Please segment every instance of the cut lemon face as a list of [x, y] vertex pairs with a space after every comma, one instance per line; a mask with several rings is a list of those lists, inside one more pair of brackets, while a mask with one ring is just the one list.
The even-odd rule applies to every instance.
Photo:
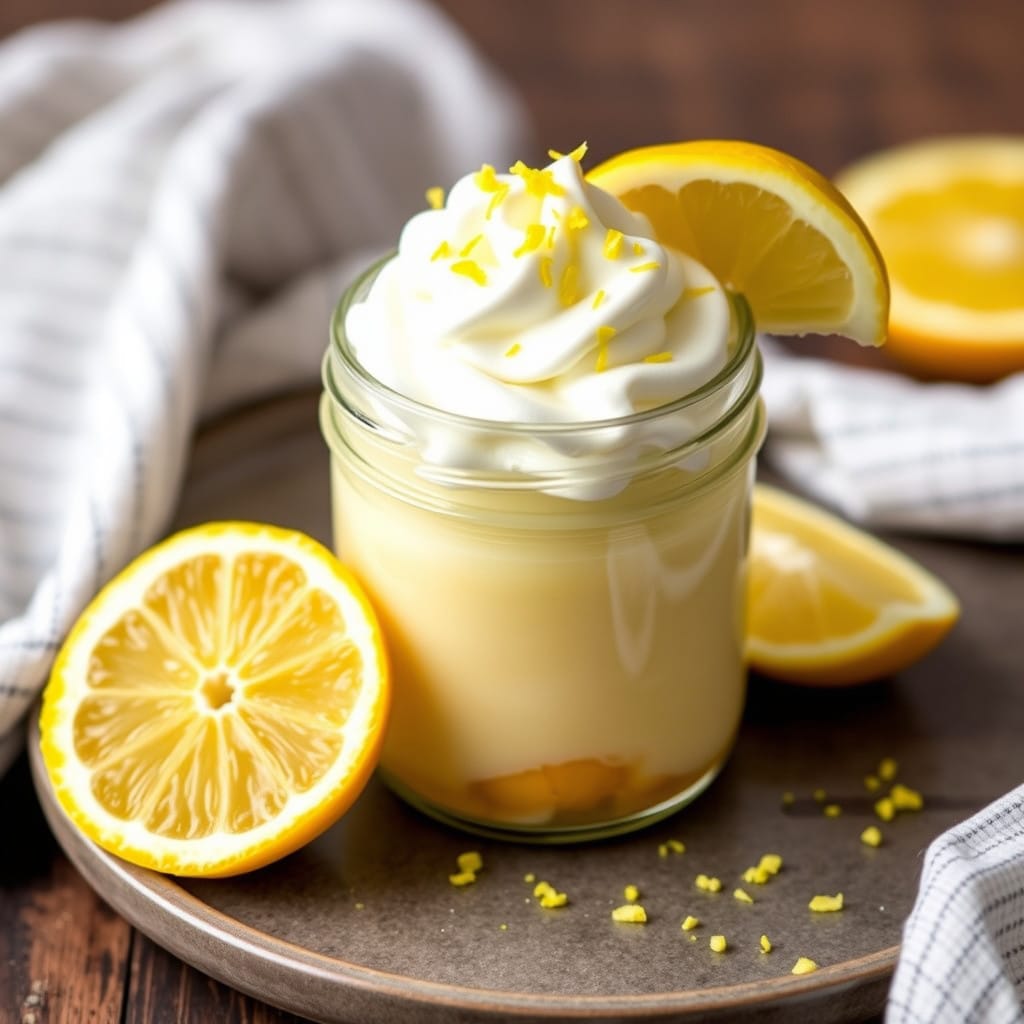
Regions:
[[887, 261], [892, 285], [890, 336], [892, 354], [913, 368], [928, 374], [974, 381], [990, 380], [1024, 368], [1024, 137], [947, 137], [918, 142], [870, 156], [847, 169], [836, 181], [868, 223]]
[[815, 685], [844, 685], [868, 681], [896, 673], [919, 659], [939, 642], [960, 615], [957, 599], [942, 582], [908, 557], [819, 508], [770, 487], [755, 486], [749, 569], [747, 653], [751, 667], [766, 675], [793, 682]]
[[707, 140], [656, 146], [628, 151], [597, 167], [586, 176], [590, 182], [618, 197], [629, 208], [648, 216], [659, 240], [694, 257], [714, 273], [725, 287], [745, 295], [759, 329], [778, 334], [841, 334], [866, 345], [880, 345], [885, 339], [889, 297], [885, 267], [868, 230], [841, 193], [820, 174], [798, 160], [768, 147], [734, 140]]
[[103, 589], [77, 621], [58, 656], [43, 699], [41, 750], [56, 796], [72, 820], [100, 846], [134, 863], [177, 875], [226, 876], [262, 866], [298, 848], [334, 822], [356, 799], [375, 767], [389, 705], [387, 664], [377, 620], [356, 582], [325, 548], [302, 534], [270, 526], [220, 522], [183, 531], [141, 556]]

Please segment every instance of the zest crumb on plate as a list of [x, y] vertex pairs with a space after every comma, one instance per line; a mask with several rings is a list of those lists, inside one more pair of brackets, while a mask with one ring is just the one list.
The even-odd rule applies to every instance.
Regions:
[[749, 904], [755, 903], [753, 899], [746, 891], [741, 888], [736, 888], [732, 894], [737, 901]]
[[812, 898], [808, 905], [810, 910], [819, 913], [835, 912], [843, 910], [843, 894], [840, 892], [834, 896], [824, 895], [817, 895]]
[[709, 944], [711, 950], [717, 953], [724, 953], [728, 947], [727, 941], [725, 936], [721, 934], [717, 934], [710, 937]]
[[622, 923], [644, 924], [648, 921], [645, 909], [641, 906], [637, 904], [627, 904], [614, 908], [611, 913], [611, 917], [615, 922]]
[[759, 943], [761, 951], [766, 954], [771, 952], [773, 947], [771, 942], [766, 934], [762, 934], [759, 939]]
[[722, 881], [718, 878], [701, 873], [696, 876], [695, 884], [698, 889], [706, 892], [717, 893], [721, 891], [722, 887]]
[[800, 956], [792, 968], [791, 973], [795, 975], [801, 975], [811, 973], [818, 970], [818, 964], [810, 958]]
[[882, 844], [883, 838], [881, 831], [877, 826], [871, 825], [864, 829], [860, 836], [861, 842], [869, 846], [877, 848]]
[[681, 924], [681, 929], [685, 931], [691, 931], [700, 925], [700, 920], [696, 917], [692, 915], [688, 915]]
[[545, 881], [541, 881], [536, 884], [533, 891], [533, 895], [538, 899], [540, 906], [546, 909], [554, 909], [564, 907], [569, 901], [566, 893], [557, 891], [551, 884]]

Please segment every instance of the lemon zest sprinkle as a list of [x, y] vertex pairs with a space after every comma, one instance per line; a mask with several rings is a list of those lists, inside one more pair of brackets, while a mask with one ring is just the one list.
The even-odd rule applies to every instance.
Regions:
[[503, 354], [507, 357], [513, 357], [520, 352], [522, 347], [520, 343], [516, 342], [511, 345]]
[[460, 871], [463, 872], [469, 871], [478, 872], [483, 868], [483, 861], [479, 852], [475, 851], [467, 851], [457, 856], [457, 863]]
[[588, 143], [584, 141], [568, 154], [563, 153], [553, 149], [548, 150], [549, 157], [553, 160], [561, 159], [567, 155], [571, 157], [577, 163], [581, 162], [587, 151]]
[[843, 894], [840, 892], [834, 896], [824, 895], [813, 896], [808, 905], [810, 910], [817, 913], [822, 913], [837, 912], [843, 910]]
[[565, 195], [565, 189], [555, 181], [553, 173], [547, 169], [536, 169], [528, 166], [521, 160], [519, 160], [509, 168], [509, 173], [516, 175], [522, 179], [528, 193], [538, 198], [543, 198], [548, 195], [558, 197]]
[[688, 287], [683, 290], [681, 297], [684, 300], [694, 299], [715, 291], [714, 286], [704, 286], [700, 287]]
[[604, 302], [606, 295], [604, 289], [600, 289], [595, 293], [592, 305], [592, 309], [597, 309]]
[[573, 262], [565, 266], [560, 279], [558, 296], [560, 304], [565, 307], [569, 307], [575, 304], [578, 299], [578, 288], [579, 266]]
[[425, 197], [431, 209], [437, 210], [443, 207], [445, 199], [445, 194], [444, 189], [438, 186], [426, 188]]
[[541, 282], [544, 287], [550, 288], [553, 282], [552, 275], [552, 265], [553, 261], [551, 257], [543, 257], [539, 262], [539, 273]]
[[696, 928], [700, 925], [700, 920], [696, 917], [692, 915], [688, 915], [681, 923], [681, 929], [689, 932]]
[[762, 952], [766, 954], [771, 952], [773, 947], [771, 942], [766, 934], [762, 934], [759, 940], [759, 944]]
[[[608, 359], [608, 345], [617, 332], [615, 328], [611, 326], [605, 325], [598, 328], [596, 333], [598, 345], [598, 353], [595, 368], [596, 372], [603, 372], [607, 369]], [[667, 843], [666, 855], [667, 855], [668, 845]]]
[[882, 759], [878, 766], [877, 773], [881, 780], [888, 782], [892, 781], [897, 775], [899, 766], [897, 761], [891, 757], [887, 757]]
[[639, 904], [632, 903], [614, 908], [611, 912], [611, 916], [613, 920], [620, 923], [643, 924], [647, 923], [647, 917], [645, 909]]
[[506, 923], [501, 923], [499, 926], [499, 930], [503, 931], [507, 931], [508, 929], [508, 924]]
[[446, 258], [451, 256], [451, 248], [448, 242], [444, 240], [442, 240], [434, 251], [430, 258], [431, 262], [437, 261], [442, 258]]
[[667, 363], [673, 361], [673, 356], [671, 352], [665, 351], [644, 356], [643, 362], [652, 364], [663, 363]]
[[696, 876], [695, 883], [696, 887], [702, 891], [714, 893], [720, 892], [722, 888], [722, 883], [719, 878], [701, 873]]
[[823, 803], [827, 797], [827, 793], [825, 789], [821, 788], [816, 788], [813, 792], [813, 797], [816, 802]]
[[548, 229], [546, 241], [546, 246], [548, 250], [554, 249], [557, 226], [552, 224]]
[[754, 903], [753, 899], [743, 888], [736, 888], [732, 894], [737, 901], [750, 904]]
[[615, 229], [609, 228], [606, 233], [605, 240], [603, 244], [603, 256], [610, 260], [616, 260], [620, 257], [623, 240], [623, 233]]
[[459, 252], [460, 257], [468, 257], [476, 245], [482, 240], [483, 236], [482, 234], [478, 234], [468, 241]]
[[902, 784], [895, 784], [890, 791], [890, 799], [895, 809], [915, 811], [922, 809], [924, 805], [924, 801], [920, 792]]
[[544, 225], [537, 223], [533, 223], [526, 227], [523, 240], [519, 247], [513, 251], [513, 257], [518, 258], [527, 253], [535, 251], [543, 244], [546, 232]]
[[841, 805], [834, 803], [829, 803], [823, 808], [823, 812], [826, 817], [834, 818], [839, 817], [842, 813]]
[[637, 886], [632, 884], [629, 884], [625, 886], [623, 895], [626, 900], [631, 903], [635, 903], [639, 898], [639, 890]]
[[545, 881], [540, 881], [535, 886], [533, 892], [534, 897], [538, 898], [541, 907], [548, 909], [552, 909], [565, 906], [568, 902], [568, 897], [566, 893], [557, 891], [551, 884]]
[[488, 205], [485, 215], [485, 219], [490, 220], [495, 209], [497, 209], [509, 194], [510, 189], [509, 185], [505, 183], [501, 183], [499, 187], [494, 193]]
[[644, 248], [640, 242], [635, 241], [632, 247], [634, 255], [642, 255], [644, 252]]
[[880, 819], [886, 822], [892, 821], [896, 813], [896, 808], [891, 798], [887, 797], [883, 797], [877, 801], [874, 805], [875, 812]]
[[453, 886], [462, 887], [476, 882], [476, 873], [472, 871], [461, 871], [457, 873], [449, 875], [449, 881]]
[[668, 850], [676, 855], [685, 853], [685, 846], [683, 842], [675, 838], [670, 838], [666, 843]]
[[451, 264], [450, 268], [452, 272], [465, 277], [473, 281], [478, 285], [483, 286], [487, 284], [487, 277], [486, 273], [476, 260], [464, 259]]
[[629, 268], [631, 273], [640, 273], [660, 269], [661, 265], [658, 261], [650, 261], [648, 262], [642, 263]]
[[875, 792], [879, 790], [881, 786], [881, 780], [876, 775], [870, 774], [865, 776], [864, 783], [865, 788], [870, 792]]
[[584, 229], [588, 226], [590, 222], [584, 210], [578, 206], [574, 206], [569, 213], [565, 223], [567, 230], [572, 231], [579, 231]]
[[728, 949], [728, 944], [725, 936], [720, 934], [710, 936], [709, 945], [711, 950], [717, 953], [723, 953]]
[[860, 836], [861, 843], [876, 848], [882, 844], [883, 838], [881, 831], [877, 826], [872, 825], [865, 828]]
[[484, 163], [481, 167], [479, 171], [474, 174], [473, 178], [474, 182], [479, 189], [486, 193], [493, 193], [499, 191], [503, 184], [497, 177], [495, 169], [492, 165]]
[[748, 867], [744, 872], [742, 876], [744, 882], [751, 884], [764, 885], [771, 879], [771, 873], [761, 865]]
[[783, 860], [780, 855], [773, 853], [766, 853], [760, 858], [758, 867], [763, 869], [772, 875], [778, 874], [783, 865]]
[[790, 972], [794, 975], [802, 975], [814, 972], [818, 969], [818, 964], [810, 958], [804, 957], [799, 957]]
[[524, 882], [528, 884], [532, 884], [536, 881], [536, 877], [534, 873], [530, 872], [524, 875]]

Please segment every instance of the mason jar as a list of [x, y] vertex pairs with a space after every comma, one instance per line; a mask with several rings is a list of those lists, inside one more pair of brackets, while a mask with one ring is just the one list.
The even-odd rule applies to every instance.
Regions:
[[[698, 796], [719, 772], [735, 741], [745, 699], [744, 633], [746, 560], [755, 456], [765, 429], [760, 396], [761, 363], [749, 308], [732, 295], [729, 361], [712, 381], [668, 404], [618, 419], [580, 423], [520, 424], [468, 418], [412, 401], [371, 376], [357, 359], [344, 330], [349, 307], [365, 299], [379, 264], [349, 288], [336, 309], [323, 369], [322, 430], [330, 449], [334, 540], [337, 553], [362, 582], [381, 619], [392, 666], [393, 706], [378, 772], [396, 793], [437, 820], [490, 836], [551, 843], [619, 834], [662, 819]], [[500, 445], [515, 453], [499, 470], [475, 464], [471, 452]], [[623, 431], [640, 431], [649, 443], [616, 448]], [[670, 437], [667, 448], [649, 442]]]

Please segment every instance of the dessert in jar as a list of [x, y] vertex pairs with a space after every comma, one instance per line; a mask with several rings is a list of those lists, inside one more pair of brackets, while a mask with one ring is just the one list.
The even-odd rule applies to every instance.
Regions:
[[396, 253], [371, 269], [341, 298], [324, 367], [323, 431], [330, 446], [335, 546], [369, 592], [385, 628], [393, 670], [393, 708], [379, 768], [395, 791], [437, 818], [488, 834], [546, 841], [590, 838], [626, 831], [670, 814], [702, 791], [722, 767], [736, 736], [744, 701], [743, 630], [746, 550], [754, 457], [763, 434], [759, 361], [749, 309], [694, 260], [657, 242], [648, 221], [583, 179], [577, 151], [537, 170], [518, 163], [505, 175], [486, 166], [456, 183], [445, 201], [408, 222]]

